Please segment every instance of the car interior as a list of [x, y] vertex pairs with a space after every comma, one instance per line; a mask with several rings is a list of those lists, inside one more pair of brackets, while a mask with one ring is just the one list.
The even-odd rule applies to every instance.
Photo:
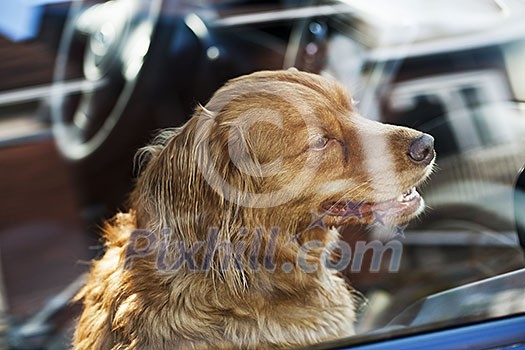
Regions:
[[[359, 240], [400, 241], [403, 254], [396, 272], [389, 270], [395, 253], [385, 250], [380, 268], [356, 272], [349, 267], [343, 274], [362, 295], [355, 337], [311, 348], [333, 349], [525, 313], [525, 22], [525, 2], [519, 0], [418, 2], [411, 0], [320, 0], [210, 0], [188, 1], [166, 0], [87, 0], [65, 1], [49, 0], [30, 4], [7, 1], [0, 4], [0, 269], [0, 349], [68, 349], [81, 304], [71, 301], [83, 284], [92, 259], [104, 253], [99, 231], [105, 220], [128, 208], [128, 197], [138, 173], [134, 158], [138, 149], [148, 143], [161, 129], [180, 126], [189, 119], [198, 104], [203, 104], [229, 79], [257, 71], [295, 68], [337, 79], [351, 91], [360, 113], [370, 119], [417, 129], [434, 136], [438, 169], [420, 190], [428, 206], [426, 212], [394, 236], [380, 225], [344, 228], [342, 238], [349, 243]], [[364, 254], [364, 266], [371, 266], [373, 254]]]

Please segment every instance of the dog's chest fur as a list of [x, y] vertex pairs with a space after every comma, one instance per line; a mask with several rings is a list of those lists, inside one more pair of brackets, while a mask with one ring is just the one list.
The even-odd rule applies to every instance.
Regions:
[[77, 328], [75, 350], [91, 349], [130, 349], [170, 350], [177, 349], [267, 349], [295, 347], [353, 335], [354, 305], [351, 295], [343, 279], [329, 270], [322, 270], [314, 276], [302, 275], [297, 276], [297, 291], [279, 291], [272, 279], [279, 280], [279, 276], [260, 273], [264, 286], [248, 286], [243, 293], [232, 294], [230, 288], [222, 282], [200, 272], [169, 275], [159, 273], [147, 260], [139, 261], [129, 269], [123, 269], [124, 245], [118, 244], [109, 248], [104, 257], [94, 264], [89, 281], [83, 292], [84, 311]]

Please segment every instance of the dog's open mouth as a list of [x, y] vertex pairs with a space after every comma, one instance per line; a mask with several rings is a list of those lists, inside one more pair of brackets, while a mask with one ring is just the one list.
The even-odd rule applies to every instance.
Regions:
[[394, 221], [399, 221], [396, 219], [408, 219], [420, 213], [424, 207], [424, 203], [423, 199], [417, 191], [415, 186], [406, 192], [392, 199], [378, 202], [367, 202], [365, 201], [357, 202], [342, 200], [336, 202], [329, 201], [322, 204], [321, 208], [325, 215], [332, 217], [341, 223], [349, 222], [353, 219], [359, 221], [368, 221], [367, 218], [378, 216], [382, 218], [390, 218]]

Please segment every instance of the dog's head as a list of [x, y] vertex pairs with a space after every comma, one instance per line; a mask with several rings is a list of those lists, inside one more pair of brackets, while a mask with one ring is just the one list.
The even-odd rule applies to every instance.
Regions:
[[143, 151], [150, 159], [139, 179], [132, 199], [141, 226], [178, 227], [187, 235], [214, 227], [278, 227], [294, 234], [311, 226], [312, 218], [323, 221], [323, 228], [351, 223], [368, 224], [379, 214], [382, 221], [393, 225], [403, 223], [422, 212], [425, 203], [415, 189], [431, 172], [435, 156], [432, 137], [412, 129], [384, 124], [361, 117], [344, 88], [334, 81], [312, 74], [294, 71], [264, 71], [234, 79], [218, 90], [206, 106], [198, 108], [191, 120], [182, 127], [162, 133], [154, 144]]

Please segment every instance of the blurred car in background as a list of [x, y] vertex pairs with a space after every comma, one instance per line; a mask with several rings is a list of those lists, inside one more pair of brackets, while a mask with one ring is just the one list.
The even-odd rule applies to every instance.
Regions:
[[[493, 348], [525, 343], [513, 329], [524, 322], [525, 280], [523, 252], [517, 232], [525, 226], [525, 214], [516, 210], [524, 200], [516, 181], [525, 159], [525, 2], [518, 0], [421, 2], [413, 0], [333, 1], [239, 1], [112, 0], [67, 2], [38, 7], [39, 27], [33, 32], [34, 38], [21, 44], [0, 40], [0, 55], [13, 56], [0, 72], [4, 81], [0, 87], [0, 143], [0, 152], [20, 160], [21, 155], [43, 164], [38, 173], [49, 174], [49, 178], [18, 178], [20, 172], [13, 171], [4, 186], [27, 186], [27, 182], [38, 181], [38, 189], [52, 178], [56, 183], [36, 201], [32, 190], [27, 196], [39, 209], [61, 190], [65, 197], [54, 201], [56, 210], [41, 216], [58, 221], [76, 221], [59, 229], [57, 252], [73, 244], [77, 252], [66, 261], [86, 260], [95, 254], [86, 247], [96, 241], [96, 224], [123, 208], [134, 177], [133, 154], [161, 128], [180, 126], [190, 117], [197, 103], [205, 104], [215, 90], [231, 78], [258, 70], [295, 68], [334, 77], [348, 87], [364, 117], [419, 129], [435, 136], [439, 168], [422, 191], [429, 208], [426, 215], [393, 238], [403, 246], [400, 269], [394, 273], [388, 271], [388, 257], [379, 271], [347, 273], [351, 282], [368, 300], [368, 307], [363, 308], [358, 325], [361, 335], [319, 348], [375, 343], [386, 348], [404, 348], [408, 343], [387, 343], [406, 340], [416, 345], [450, 337], [449, 349], [459, 344]], [[56, 316], [61, 307], [42, 309], [43, 297], [26, 307], [15, 306], [7, 332], [11, 348], [64, 348], [73, 312], [70, 308], [57, 329]], [[18, 218], [5, 214], [0, 223], [0, 237], [8, 298], [26, 306], [28, 298], [16, 298], [13, 291], [30, 287], [17, 281], [34, 275], [42, 250], [38, 250], [25, 275], [16, 273], [21, 265], [13, 253], [6, 260], [2, 232], [13, 247], [13, 237], [39, 235], [38, 229], [27, 229], [28, 219], [41, 226], [42, 217], [32, 216], [28, 214]], [[348, 229], [344, 233], [344, 239], [392, 240], [379, 226]], [[51, 149], [46, 154], [13, 152], [28, 145], [44, 143], [52, 136], [62, 159]], [[63, 271], [55, 283], [46, 277], [41, 284], [55, 284], [44, 295], [51, 297], [80, 271]], [[508, 332], [497, 340], [476, 337], [493, 318], [493, 327]], [[11, 213], [28, 206], [14, 190], [9, 199]], [[61, 306], [82, 282], [78, 281], [53, 300]], [[465, 332], [462, 339], [447, 334], [450, 327]], [[422, 333], [436, 336], [433, 340], [421, 339]], [[468, 337], [478, 339], [480, 343], [467, 343]], [[71, 239], [71, 225], [78, 233]], [[15, 245], [22, 253], [26, 244]]]

